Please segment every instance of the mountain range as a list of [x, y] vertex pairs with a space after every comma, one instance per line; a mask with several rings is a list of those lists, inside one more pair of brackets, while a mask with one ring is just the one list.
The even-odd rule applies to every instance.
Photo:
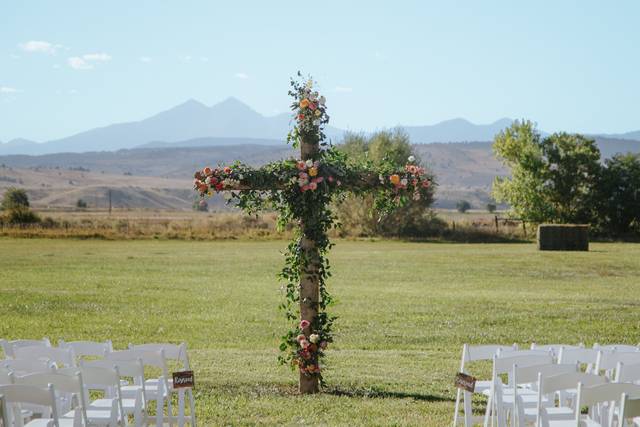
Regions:
[[[282, 144], [291, 125], [291, 115], [286, 113], [273, 116], [264, 116], [236, 98], [229, 98], [211, 107], [192, 99], [167, 110], [142, 120], [115, 124], [92, 129], [63, 138], [39, 143], [24, 139], [15, 139], [5, 143], [0, 143], [0, 155], [20, 154], [35, 155], [69, 152], [74, 153], [104, 151], [112, 151], [142, 147], [171, 147], [195, 143], [218, 146], [242, 144], [265, 145]], [[491, 141], [495, 134], [512, 123], [512, 119], [504, 118], [489, 124], [475, 124], [461, 118], [457, 118], [432, 125], [418, 126], [403, 126], [413, 143]], [[616, 135], [601, 135], [609, 138], [632, 140], [640, 140], [640, 130]], [[339, 142], [346, 131], [333, 127], [327, 127], [325, 134], [335, 142]]]

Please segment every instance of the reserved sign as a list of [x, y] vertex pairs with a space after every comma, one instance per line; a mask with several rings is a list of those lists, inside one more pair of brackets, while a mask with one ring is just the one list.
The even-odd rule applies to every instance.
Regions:
[[468, 392], [474, 393], [476, 381], [476, 378], [470, 375], [461, 372], [456, 375], [455, 380], [455, 386]]
[[186, 388], [193, 388], [195, 383], [194, 376], [194, 372], [190, 370], [191, 371], [181, 371], [173, 373], [173, 389]]

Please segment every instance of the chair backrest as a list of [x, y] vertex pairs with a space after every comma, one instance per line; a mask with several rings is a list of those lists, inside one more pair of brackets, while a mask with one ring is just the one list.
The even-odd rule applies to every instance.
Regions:
[[61, 348], [72, 348], [76, 357], [81, 358], [86, 356], [97, 357], [104, 357], [105, 352], [109, 352], [113, 351], [113, 346], [110, 340], [104, 342], [84, 341], [78, 341], [66, 342], [63, 340], [59, 340], [57, 345]]
[[6, 360], [0, 360], [0, 368], [8, 370], [18, 375], [23, 375], [38, 372], [52, 372], [55, 368], [55, 364], [47, 359], [8, 359]]
[[20, 385], [12, 384], [10, 385], [0, 385], [0, 394], [4, 399], [5, 405], [8, 407], [15, 405], [14, 411], [7, 410], [7, 415], [11, 416], [11, 412], [14, 412], [13, 417], [13, 423], [9, 420], [4, 422], [8, 426], [23, 427], [22, 414], [20, 408], [21, 404], [37, 405], [47, 409], [43, 416], [47, 418], [52, 418], [54, 427], [59, 427], [59, 420], [56, 405], [54, 385], [49, 385], [45, 388], [28, 385]]
[[35, 373], [22, 376], [14, 376], [14, 384], [28, 385], [42, 388], [46, 388], [50, 384], [54, 386], [56, 394], [65, 393], [78, 396], [80, 400], [79, 404], [82, 418], [85, 426], [89, 424], [86, 411], [87, 404], [82, 377], [77, 368], [71, 368], [76, 370], [75, 374], [71, 375], [67, 375], [59, 372], [44, 373]]
[[145, 366], [150, 366], [162, 369], [162, 374], [166, 379], [169, 373], [167, 363], [164, 354], [164, 350], [155, 351], [133, 350], [121, 350], [105, 354], [105, 359], [120, 361], [134, 361], [141, 360]]
[[135, 344], [129, 344], [129, 349], [134, 350], [157, 352], [163, 349], [165, 358], [169, 360], [181, 361], [183, 365], [183, 369], [187, 370], [190, 369], [190, 365], [188, 356], [186, 343], [183, 342], [179, 344], [163, 343], [153, 343], [133, 345]]
[[535, 343], [531, 343], [531, 350], [536, 350], [551, 351], [555, 357], [559, 357], [560, 349], [563, 348], [571, 349], [584, 348], [584, 344], [580, 343], [576, 345], [558, 344], [546, 344], [542, 345]]
[[48, 359], [63, 367], [73, 367], [77, 366], [75, 354], [72, 348], [56, 348], [37, 346], [28, 346], [26, 347], [16, 348], [14, 352], [16, 358], [31, 359]]
[[632, 364], [627, 364], [619, 363], [616, 370], [615, 382], [629, 382], [633, 383], [640, 382], [640, 363]]
[[[585, 406], [589, 407], [589, 417], [597, 422], [607, 425], [611, 425], [614, 419], [616, 402], [619, 402], [620, 396], [625, 393], [632, 398], [640, 398], [640, 385], [625, 383], [608, 383], [591, 386], [585, 386], [579, 382], [576, 403], [576, 407], [581, 408]], [[580, 422], [580, 412], [578, 411], [576, 415], [576, 422]]]
[[542, 394], [545, 395], [571, 389], [575, 389], [579, 382], [586, 386], [592, 386], [606, 383], [606, 379], [603, 377], [582, 372], [573, 372], [571, 373], [561, 374], [548, 377], [540, 377], [539, 389]]
[[611, 370], [615, 369], [618, 363], [627, 364], [629, 365], [640, 364], [640, 352], [610, 351], [602, 352], [602, 350], [599, 354], [596, 364], [597, 373], [601, 370]]
[[555, 364], [546, 364], [526, 366], [513, 365], [512, 377], [514, 381], [514, 384], [524, 384], [537, 383], [539, 375], [546, 377], [569, 373], [573, 373], [578, 371], [577, 364]]
[[621, 419], [620, 426], [623, 427], [627, 425], [626, 422], [628, 419], [632, 419], [640, 416], [640, 398], [630, 398], [627, 393], [623, 393], [621, 398], [620, 409]]
[[632, 398], [640, 398], [640, 385], [625, 383], [606, 383], [589, 386], [588, 387], [581, 383], [578, 388], [577, 407], [581, 407], [585, 406], [589, 407], [599, 403], [618, 401], [621, 395], [625, 393]]
[[51, 347], [50, 339], [46, 338], [46, 337], [40, 340], [26, 339], [10, 340], [0, 339], [0, 346], [5, 354], [5, 358], [14, 358], [15, 356], [14, 352], [16, 348], [31, 346], [42, 346]]
[[605, 351], [631, 352], [640, 351], [640, 347], [636, 345], [621, 344], [617, 344], [601, 345], [596, 343], [593, 347], [595, 349], [599, 349]]
[[585, 364], [594, 364], [597, 362], [598, 354], [599, 350], [595, 349], [579, 348], [567, 348], [561, 347], [558, 357], [558, 363], [562, 363], [564, 364], [568, 363], [572, 364], [576, 363]]
[[125, 361], [117, 360], [102, 359], [98, 360], [85, 360], [81, 361], [81, 367], [99, 367], [105, 369], [116, 369], [121, 377], [128, 377], [133, 378], [135, 384], [140, 385], [144, 388], [144, 365], [141, 359], [133, 361]]
[[547, 365], [553, 363], [553, 356], [549, 353], [546, 352], [528, 353], [532, 350], [527, 350], [522, 352], [507, 353], [506, 357], [494, 356], [494, 375], [508, 374], [511, 375], [512, 373], [513, 366], [516, 365], [521, 368], [538, 365]]

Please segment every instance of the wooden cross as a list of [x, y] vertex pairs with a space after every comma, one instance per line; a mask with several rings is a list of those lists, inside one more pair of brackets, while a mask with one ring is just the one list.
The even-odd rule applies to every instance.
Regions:
[[[378, 170], [369, 165], [349, 167], [343, 164], [338, 166], [335, 162], [318, 167], [324, 169], [326, 176], [318, 175], [315, 179], [308, 176], [310, 171], [303, 163], [308, 161], [317, 162], [324, 157], [322, 127], [328, 120], [324, 106], [324, 98], [311, 91], [309, 84], [299, 85], [291, 83], [297, 91], [289, 93], [295, 97], [292, 107], [298, 124], [289, 138], [296, 141], [300, 149], [300, 160], [292, 160], [281, 164], [277, 171], [268, 165], [260, 169], [253, 169], [238, 166], [213, 169], [209, 168], [196, 172], [195, 188], [204, 196], [214, 191], [235, 191], [241, 193], [271, 191], [290, 191], [302, 193], [312, 191], [348, 190], [361, 192], [365, 190], [376, 191], [396, 201], [410, 194], [415, 198], [431, 196], [430, 178], [425, 175], [423, 169], [414, 164], [411, 158], [404, 169], [394, 171], [388, 169]], [[320, 254], [317, 243], [311, 234], [307, 218], [299, 218], [300, 235], [299, 248], [307, 262], [306, 268], [301, 268], [299, 274], [299, 309], [301, 325], [306, 320], [309, 326], [302, 328], [305, 340], [309, 339], [313, 325], [319, 314], [318, 308], [321, 302], [320, 287]], [[319, 376], [310, 374], [300, 369], [299, 392], [303, 394], [315, 393], [319, 391]], [[296, 170], [295, 164], [302, 165]]]

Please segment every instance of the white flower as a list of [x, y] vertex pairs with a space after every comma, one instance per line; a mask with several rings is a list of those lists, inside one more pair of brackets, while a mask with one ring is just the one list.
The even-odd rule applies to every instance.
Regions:
[[326, 101], [326, 98], [324, 96], [320, 96], [319, 100], [319, 104], [324, 106]]
[[319, 126], [320, 124], [320, 120], [314, 120], [313, 123], [314, 126]]
[[415, 156], [412, 155], [408, 157], [408, 162], [412, 163], [415, 162], [416, 159]]
[[210, 185], [211, 181], [211, 177], [208, 177], [205, 179], [205, 183], [208, 185]]
[[408, 182], [406, 178], [404, 178], [399, 182], [404, 186], [406, 186]]
[[313, 160], [309, 159], [310, 160], [306, 160], [306, 165], [308, 168], [313, 167]]
[[318, 342], [320, 338], [318, 334], [311, 334], [309, 337], [309, 341], [314, 344]]
[[379, 176], [379, 180], [381, 184], [385, 184], [385, 181], [384, 176], [380, 174]]

